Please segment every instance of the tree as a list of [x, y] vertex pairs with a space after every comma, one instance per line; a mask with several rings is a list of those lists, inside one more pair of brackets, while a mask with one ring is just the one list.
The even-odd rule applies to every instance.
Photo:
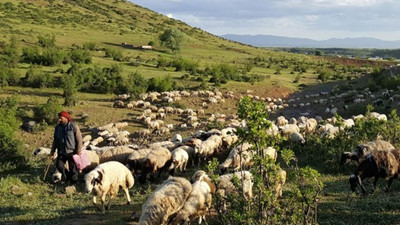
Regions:
[[173, 52], [178, 51], [180, 50], [182, 42], [184, 41], [184, 37], [181, 31], [171, 28], [166, 30], [165, 29], [164, 33], [159, 36], [159, 38], [161, 46], [164, 46], [172, 50]]

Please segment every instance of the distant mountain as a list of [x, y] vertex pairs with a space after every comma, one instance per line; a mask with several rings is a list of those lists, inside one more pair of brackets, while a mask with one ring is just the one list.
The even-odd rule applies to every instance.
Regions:
[[343, 39], [333, 38], [326, 40], [316, 40], [304, 38], [293, 38], [280, 36], [266, 35], [246, 35], [226, 34], [220, 36], [226, 39], [235, 41], [246, 44], [252, 45], [258, 47], [287, 47], [322, 48], [368, 48], [389, 49], [393, 49], [400, 48], [400, 41], [386, 41], [374, 38], [345, 38]]

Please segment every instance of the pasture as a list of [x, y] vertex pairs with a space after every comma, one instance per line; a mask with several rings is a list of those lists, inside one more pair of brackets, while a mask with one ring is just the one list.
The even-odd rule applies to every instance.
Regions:
[[[134, 186], [130, 191], [133, 200], [131, 205], [127, 205], [121, 191], [114, 201], [112, 208], [103, 215], [91, 204], [91, 196], [84, 192], [83, 176], [80, 177], [81, 181], [76, 187], [77, 191], [71, 194], [65, 193], [65, 185], [51, 183], [51, 172], [45, 181], [41, 180], [48, 161], [46, 158], [40, 159], [34, 158], [30, 153], [38, 146], [51, 146], [53, 127], [49, 126], [42, 130], [31, 133], [19, 130], [16, 137], [23, 142], [28, 164], [23, 169], [3, 170], [0, 182], [0, 193], [1, 197], [0, 218], [2, 224], [73, 224], [77, 223], [94, 224], [137, 224], [137, 218], [133, 218], [131, 214], [140, 215], [142, 205], [158, 184], [168, 177], [163, 175], [153, 183], [140, 184], [137, 179]], [[399, 215], [398, 194], [400, 186], [395, 179], [392, 191], [387, 194], [384, 190], [385, 180], [380, 180], [377, 190], [373, 193], [365, 196], [358, 194], [351, 193], [348, 182], [348, 177], [355, 168], [354, 166], [333, 169], [328, 167], [339, 161], [335, 157], [327, 163], [314, 162], [308, 153], [304, 151], [296, 151], [301, 166], [309, 165], [321, 172], [321, 181], [326, 185], [318, 202], [318, 211], [317, 220], [319, 224], [398, 224], [397, 219]], [[143, 124], [137, 122], [133, 118], [140, 114], [139, 110], [133, 110], [112, 107], [115, 95], [107, 95], [79, 93], [78, 98], [82, 103], [65, 109], [69, 111], [82, 130], [84, 134], [90, 134], [89, 127], [96, 127], [112, 122], [120, 122], [125, 121], [129, 123], [128, 129], [132, 134], [136, 131], [143, 128]], [[28, 115], [32, 114], [33, 104], [44, 104], [49, 96], [62, 94], [56, 89], [38, 89], [15, 87], [2, 88], [1, 97], [9, 96], [13, 93], [19, 92], [21, 106], [26, 110]], [[237, 98], [229, 99], [223, 104], [210, 105], [202, 119], [206, 119], [213, 113], [220, 112], [228, 115], [236, 113]], [[201, 98], [191, 98], [179, 101], [175, 104], [184, 108], [189, 107], [194, 109], [201, 108]], [[168, 135], [153, 137], [151, 141], [170, 139], [174, 133], [180, 133], [186, 136], [194, 133], [196, 129], [185, 129], [177, 128]], [[293, 181], [288, 177], [287, 183], [284, 187], [283, 196], [284, 202], [286, 192], [290, 189]], [[171, 115], [167, 120], [172, 123], [181, 123], [179, 116]], [[190, 168], [180, 176], [189, 177], [199, 168]], [[208, 217], [209, 224], [218, 224], [212, 212]], [[89, 114], [89, 119], [85, 121], [79, 120], [82, 113]], [[133, 134], [130, 141], [135, 144], [139, 140]], [[244, 92], [235, 92], [235, 96], [248, 95]], [[367, 181], [367, 188], [372, 191], [372, 183]], [[350, 151], [342, 146], [343, 149], [335, 149], [339, 152]], [[319, 111], [314, 113], [325, 116], [324, 112]], [[287, 146], [297, 149], [292, 143]], [[273, 112], [271, 119], [276, 116]], [[309, 89], [307, 93], [314, 92]], [[201, 165], [204, 170], [205, 165]]]

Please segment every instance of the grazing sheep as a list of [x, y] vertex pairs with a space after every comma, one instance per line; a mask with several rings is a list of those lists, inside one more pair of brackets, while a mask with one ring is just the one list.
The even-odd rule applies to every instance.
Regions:
[[219, 181], [217, 185], [217, 193], [221, 194], [222, 197], [226, 196], [230, 194], [238, 192], [234, 184], [233, 183], [233, 177], [237, 177], [239, 180], [243, 181], [243, 193], [245, 198], [249, 200], [253, 198], [253, 178], [252, 174], [248, 171], [240, 171], [238, 172], [222, 175], [219, 177]]
[[135, 150], [132, 149], [127, 146], [116, 146], [118, 147], [108, 149], [103, 152], [99, 155], [100, 161], [102, 163], [110, 161], [116, 161], [126, 164], [129, 157]]
[[141, 170], [143, 160], [147, 155], [149, 153], [154, 149], [148, 148], [143, 148], [135, 151], [131, 154], [129, 156], [127, 160], [127, 163], [128, 167], [134, 172], [135, 176], [140, 168]]
[[293, 124], [287, 124], [283, 126], [281, 126], [279, 127], [280, 131], [283, 136], [290, 136], [291, 133], [296, 132], [300, 132], [300, 128], [297, 125]]
[[360, 185], [361, 189], [364, 194], [366, 193], [366, 189], [362, 181], [366, 178], [373, 177], [375, 178], [373, 184], [375, 189], [379, 177], [383, 178], [388, 179], [388, 184], [386, 190], [388, 191], [390, 190], [393, 179], [398, 177], [400, 167], [399, 163], [400, 157], [400, 152], [396, 149], [391, 150], [375, 151], [367, 155], [357, 168], [353, 175], [351, 175], [349, 179], [350, 187], [353, 192], [356, 190], [357, 185]]
[[169, 217], [178, 212], [183, 206], [186, 200], [189, 196], [192, 191], [192, 186], [188, 180], [184, 178], [170, 176], [169, 178], [158, 187], [142, 206], [142, 213], [139, 220], [138, 225], [162, 225], [167, 224]]
[[287, 124], [288, 124], [288, 120], [283, 116], [279, 116], [276, 120], [275, 123], [278, 127], [283, 126]]
[[211, 180], [204, 171], [197, 171], [198, 176], [196, 181], [192, 185], [192, 190], [184, 205], [180, 211], [176, 214], [175, 220], [177, 224], [187, 224], [194, 220], [194, 219], [198, 218], [198, 224], [201, 224], [202, 220], [206, 221], [205, 220], [205, 216], [211, 206], [212, 202], [212, 194], [215, 194], [216, 190], [215, 184]]
[[364, 160], [366, 155], [374, 151], [388, 150], [395, 149], [393, 145], [388, 142], [380, 140], [376, 140], [378, 141], [374, 141], [361, 144], [355, 147], [353, 151], [349, 152], [346, 152], [342, 153], [341, 158], [341, 165], [344, 165], [352, 161], [357, 162], [355, 163], [359, 164]]
[[[251, 146], [253, 145], [246, 142], [232, 149], [227, 158], [220, 166], [220, 170], [222, 174], [226, 172], [229, 168], [233, 168], [234, 172], [235, 171], [239, 170], [241, 166], [244, 168], [250, 168], [253, 164], [253, 152], [249, 149], [254, 146]], [[269, 157], [276, 161], [277, 157], [277, 152], [275, 148], [271, 147], [266, 147], [268, 148], [262, 149], [263, 153], [262, 153], [265, 157]]]
[[119, 100], [118, 100], [114, 102], [113, 107], [116, 108], [124, 108], [125, 107], [125, 103], [123, 101]]
[[290, 134], [290, 141], [296, 143], [304, 144], [305, 143], [305, 139], [304, 139], [303, 135], [298, 132], [294, 132]]
[[146, 179], [147, 174], [151, 172], [151, 179], [153, 179], [152, 175], [158, 172], [159, 172], [158, 176], [160, 176], [161, 172], [166, 169], [171, 165], [172, 161], [171, 157], [171, 153], [167, 148], [159, 147], [158, 147], [149, 152], [145, 158], [143, 160], [143, 166], [142, 173], [140, 179], [141, 182], [144, 183]]
[[179, 168], [180, 172], [185, 171], [189, 159], [189, 155], [187, 151], [186, 151], [182, 148], [176, 148], [171, 152], [172, 162], [169, 168], [167, 169], [169, 170], [171, 175], [175, 174], [174, 173], [174, 169], [176, 168]]
[[111, 206], [111, 200], [118, 194], [120, 187], [123, 189], [127, 198], [127, 202], [129, 205], [131, 201], [128, 189], [130, 189], [134, 184], [134, 180], [132, 175], [130, 171], [122, 164], [118, 162], [113, 161], [105, 163], [99, 165], [93, 170], [87, 174], [85, 176], [86, 191], [93, 194], [93, 204], [96, 205], [96, 196], [100, 197], [101, 203], [101, 207], [98, 208], [104, 213], [105, 209], [104, 205], [106, 201], [107, 194], [110, 197], [107, 208], [108, 210]]

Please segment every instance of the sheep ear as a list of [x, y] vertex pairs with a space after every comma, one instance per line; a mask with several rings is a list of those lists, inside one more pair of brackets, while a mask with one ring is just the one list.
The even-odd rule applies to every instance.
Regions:
[[98, 182], [101, 186], [103, 182], [104, 172], [101, 170], [99, 170], [98, 173], [98, 177], [96, 178], [96, 182]]

